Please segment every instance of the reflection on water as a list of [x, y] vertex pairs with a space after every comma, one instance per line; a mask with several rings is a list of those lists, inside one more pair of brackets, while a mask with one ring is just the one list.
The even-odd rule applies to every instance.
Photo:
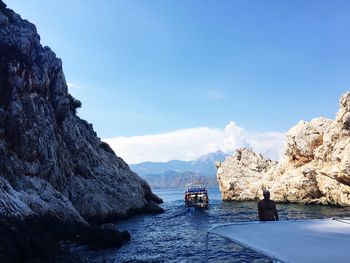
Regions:
[[[206, 235], [208, 230], [216, 224], [244, 221], [257, 221], [257, 202], [222, 202], [218, 188], [209, 188], [210, 206], [208, 210], [200, 210], [193, 214], [187, 214], [184, 205], [184, 189], [159, 189], [154, 192], [164, 199], [163, 207], [166, 212], [162, 214], [153, 216], [145, 215], [139, 215], [130, 219], [115, 222], [120, 230], [128, 230], [132, 237], [131, 241], [118, 250], [114, 249], [94, 251], [86, 247], [64, 244], [61, 249], [43, 261], [35, 261], [38, 262], [158, 262], [206, 262]], [[264, 256], [210, 234], [208, 256], [210, 262], [270, 262]], [[277, 208], [279, 212], [280, 220], [339, 217], [350, 217], [350, 208], [278, 204]]]

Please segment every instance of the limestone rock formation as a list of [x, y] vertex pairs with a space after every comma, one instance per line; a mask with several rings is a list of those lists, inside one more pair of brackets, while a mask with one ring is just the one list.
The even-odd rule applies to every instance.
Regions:
[[272, 174], [276, 167], [277, 162], [265, 158], [260, 154], [255, 153], [251, 149], [244, 148], [236, 150], [234, 156], [227, 157], [225, 161], [221, 163], [217, 163], [217, 177], [223, 200], [237, 200], [242, 201], [246, 200], [257, 199], [261, 193], [260, 189], [268, 176]]
[[[301, 121], [287, 133], [283, 154], [277, 165], [246, 149], [240, 150], [232, 157], [228, 158], [222, 163], [218, 165], [217, 176], [223, 199], [228, 200], [253, 200], [261, 198], [261, 189], [266, 188], [271, 189], [271, 197], [275, 200], [281, 202], [312, 203], [345, 206], [350, 205], [350, 91], [340, 98], [340, 108], [335, 120], [331, 120], [321, 117], [307, 122]], [[262, 169], [257, 169], [253, 167], [262, 167]]]
[[153, 194], [147, 182], [131, 171], [126, 163], [114, 153], [112, 149], [98, 138], [91, 124], [79, 118], [76, 114], [76, 109], [82, 104], [68, 93], [61, 60], [47, 47], [42, 47], [35, 26], [22, 18], [11, 10], [0, 0], [0, 199], [0, 216], [4, 223], [0, 226], [11, 225], [15, 228], [19, 221], [38, 222], [44, 218], [50, 218], [50, 222], [88, 225], [88, 222], [99, 223], [109, 221], [115, 218], [124, 217], [136, 212], [158, 212], [162, 210], [155, 204], [163, 201]]

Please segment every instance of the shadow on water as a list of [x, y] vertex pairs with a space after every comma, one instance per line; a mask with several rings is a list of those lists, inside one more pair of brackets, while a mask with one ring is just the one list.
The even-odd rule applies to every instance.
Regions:
[[[198, 210], [194, 213], [188, 213], [184, 206], [184, 189], [159, 189], [154, 192], [163, 198], [165, 213], [153, 216], [143, 215], [135, 216], [127, 220], [121, 220], [116, 223], [119, 230], [128, 230], [132, 237], [131, 241], [119, 249], [93, 251], [86, 247], [77, 246], [70, 244], [63, 244], [60, 249], [44, 260], [35, 262], [145, 262], [206, 262], [206, 235], [208, 230], [218, 224], [233, 222], [252, 221], [257, 221], [257, 202], [222, 202], [218, 188], [209, 188], [210, 207], [206, 210]], [[241, 247], [233, 243], [210, 234], [208, 256], [210, 262], [270, 262], [267, 258], [250, 250]], [[343, 208], [333, 207], [278, 204], [277, 207], [281, 220], [339, 217], [350, 217], [350, 208]]]

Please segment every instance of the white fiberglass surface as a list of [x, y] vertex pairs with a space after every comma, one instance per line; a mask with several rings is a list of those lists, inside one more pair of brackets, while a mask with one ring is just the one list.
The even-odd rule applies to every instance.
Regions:
[[239, 223], [224, 225], [213, 228], [210, 232], [217, 235], [262, 253], [275, 259], [285, 262], [349, 262], [350, 258], [350, 220], [340, 220], [326, 219], [324, 220], [311, 220], [289, 221]]

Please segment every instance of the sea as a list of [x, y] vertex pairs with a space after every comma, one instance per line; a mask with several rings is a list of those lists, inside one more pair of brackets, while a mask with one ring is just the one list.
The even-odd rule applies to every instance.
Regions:
[[[117, 229], [130, 231], [131, 240], [119, 249], [95, 250], [85, 246], [80, 246], [70, 243], [62, 243], [59, 249], [44, 258], [30, 261], [38, 263], [45, 262], [79, 262], [98, 263], [102, 262], [138, 263], [148, 262], [153, 263], [170, 262], [207, 262], [211, 263], [232, 262], [271, 262], [266, 256], [240, 246], [232, 242], [213, 235], [206, 235], [211, 228], [219, 224], [237, 222], [249, 222], [258, 220], [257, 202], [232, 202], [222, 201], [218, 186], [208, 189], [210, 204], [209, 209], [192, 211], [185, 208], [184, 203], [184, 188], [158, 189], [153, 191], [164, 200], [162, 206], [166, 212], [158, 215], [137, 215], [125, 220], [115, 222]], [[316, 219], [336, 217], [350, 217], [350, 207], [344, 208], [329, 206], [285, 204], [277, 204], [280, 220], [311, 219]]]

